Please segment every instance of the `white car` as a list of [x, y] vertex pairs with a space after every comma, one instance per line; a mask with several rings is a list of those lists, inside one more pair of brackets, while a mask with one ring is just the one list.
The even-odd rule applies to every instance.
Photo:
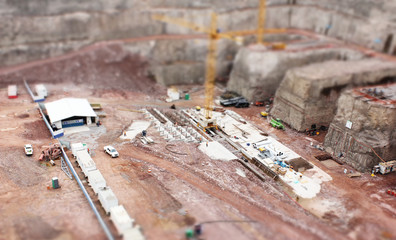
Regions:
[[24, 150], [26, 155], [29, 156], [33, 155], [33, 148], [31, 144], [28, 144], [24, 145]]
[[104, 147], [104, 151], [112, 157], [114, 158], [119, 156], [119, 154], [115, 148], [109, 145]]

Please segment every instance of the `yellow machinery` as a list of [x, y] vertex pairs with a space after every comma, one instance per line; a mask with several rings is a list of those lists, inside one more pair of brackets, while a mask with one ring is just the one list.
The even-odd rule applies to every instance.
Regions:
[[171, 18], [166, 16], [160, 15], [154, 15], [153, 18], [157, 20], [169, 23], [177, 24], [191, 29], [197, 31], [203, 32], [209, 34], [209, 44], [207, 57], [206, 62], [205, 90], [205, 119], [200, 119], [202, 120], [200, 124], [203, 128], [207, 128], [216, 127], [216, 124], [213, 118], [212, 120], [213, 103], [215, 82], [216, 70], [216, 53], [217, 49], [216, 40], [221, 38], [225, 38], [234, 40], [235, 38], [230, 35], [218, 32], [217, 27], [217, 15], [213, 12], [211, 16], [211, 21], [210, 28], [208, 28], [194, 24], [178, 18]]
[[263, 44], [263, 37], [265, 25], [266, 15], [266, 0], [260, 0], [259, 12], [258, 19], [257, 36], [257, 43], [259, 44]]
[[[153, 19], [186, 27], [195, 31], [203, 32], [209, 34], [209, 41], [208, 52], [206, 62], [205, 91], [205, 118], [201, 125], [204, 128], [216, 127], [216, 124], [212, 118], [213, 104], [216, 70], [216, 53], [217, 49], [216, 40], [223, 38], [234, 40], [237, 40], [235, 36], [251, 34], [257, 33], [258, 43], [263, 44], [263, 34], [266, 32], [277, 33], [286, 31], [283, 29], [264, 29], [265, 25], [265, 20], [266, 0], [260, 0], [260, 4], [258, 22], [258, 29], [254, 30], [240, 31], [233, 31], [222, 33], [218, 32], [217, 25], [217, 15], [212, 12], [211, 19], [210, 28], [209, 28], [192, 23], [179, 18], [173, 18], [162, 15], [154, 15]], [[283, 46], [278, 49], [284, 48]]]
[[[265, 44], [263, 40], [264, 38], [266, 14], [266, 0], [260, 0], [259, 13], [258, 18], [257, 37], [257, 43], [260, 44]], [[271, 48], [274, 50], [282, 50], [286, 48], [286, 44], [285, 43], [281, 43], [277, 42], [279, 43], [274, 43], [270, 44]], [[280, 32], [284, 31], [283, 29], [279, 29]], [[275, 31], [270, 31], [273, 32]]]

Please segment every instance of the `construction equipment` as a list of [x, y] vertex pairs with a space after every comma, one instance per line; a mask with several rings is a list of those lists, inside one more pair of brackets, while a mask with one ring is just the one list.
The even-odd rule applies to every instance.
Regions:
[[220, 103], [221, 105], [225, 107], [234, 106], [238, 108], [249, 107], [250, 103], [243, 97], [237, 97], [233, 98], [225, 100], [221, 100]]
[[102, 108], [101, 104], [99, 103], [90, 103], [90, 107], [91, 106], [93, 110], [101, 110]]
[[318, 127], [317, 126], [316, 124], [312, 124], [310, 129], [306, 129], [305, 131], [307, 135], [316, 136], [314, 135], [319, 135], [320, 133], [320, 131], [326, 131], [327, 129], [327, 127], [326, 126], [322, 126]]
[[[217, 15], [214, 13], [212, 13], [211, 18], [211, 23], [209, 28], [192, 23], [179, 18], [172, 18], [167, 16], [161, 15], [154, 15], [153, 18], [163, 22], [175, 24], [186, 27], [195, 31], [203, 32], [209, 34], [209, 39], [208, 52], [206, 62], [205, 90], [205, 119], [200, 119], [200, 124], [203, 129], [217, 127], [216, 122], [212, 117], [213, 105], [214, 92], [216, 69], [216, 51], [217, 49], [216, 40], [222, 38], [234, 40], [237, 40], [236, 36], [247, 34], [251, 34], [255, 32], [254, 30], [244, 31], [239, 31], [219, 33], [217, 26]], [[265, 17], [265, 1], [260, 1], [260, 15]], [[266, 32], [284, 32], [284, 29], [273, 29], [271, 30], [266, 30]], [[264, 25], [258, 24], [262, 27], [258, 30], [261, 34], [264, 33]], [[241, 105], [242, 106], [246, 106], [246, 103]]]
[[[257, 36], [257, 43], [263, 45], [263, 44], [267, 45], [269, 44], [264, 43], [263, 39], [264, 39], [265, 26], [266, 16], [266, 0], [260, 0], [259, 11], [258, 17]], [[274, 50], [282, 50], [286, 48], [286, 44], [277, 42], [278, 43], [274, 43], [270, 44], [270, 48]]]
[[257, 36], [257, 43], [259, 44], [263, 44], [263, 40], [264, 36], [263, 37], [264, 32], [266, 16], [266, 0], [260, 0], [259, 11], [258, 19]]
[[123, 111], [135, 112], [140, 113], [144, 113], [144, 111], [140, 110], [131, 109], [119, 108], [117, 109]]
[[265, 118], [267, 118], [268, 114], [268, 112], [262, 111], [264, 112], [260, 112], [260, 115]]
[[147, 131], [145, 130], [143, 130], [141, 136], [141, 138], [140, 138], [143, 143], [146, 144], [148, 144], [146, 143], [150, 144], [154, 143], [154, 140], [151, 138], [147, 136]]
[[272, 118], [270, 122], [271, 126], [278, 129], [285, 129], [283, 123], [282, 125], [282, 121], [278, 118], [276, 119]]
[[216, 40], [221, 38], [225, 38], [234, 40], [234, 37], [219, 32], [217, 28], [217, 15], [213, 12], [211, 16], [211, 21], [210, 28], [208, 28], [194, 24], [195, 23], [190, 23], [182, 19], [175, 18], [171, 18], [166, 16], [158, 15], [153, 16], [154, 19], [165, 22], [180, 25], [191, 29], [197, 31], [203, 32], [209, 34], [209, 41], [208, 52], [206, 62], [205, 89], [205, 118], [199, 124], [204, 128], [208, 128], [217, 127], [215, 120], [212, 118], [213, 104], [214, 92], [216, 69], [216, 52], [217, 48], [216, 44]]
[[48, 161], [56, 159], [60, 157], [62, 153], [61, 150], [60, 146], [58, 143], [54, 143], [54, 144], [47, 146], [43, 146], [43, 149], [41, 154], [39, 158], [39, 161], [44, 161], [42, 160]]
[[396, 160], [391, 160], [393, 161], [380, 162], [378, 165], [374, 166], [373, 171], [371, 172], [375, 173], [380, 172], [382, 174], [386, 174], [391, 172], [395, 172], [396, 170]]
[[257, 101], [253, 104], [256, 106], [261, 107], [259, 106], [264, 106], [264, 101]]

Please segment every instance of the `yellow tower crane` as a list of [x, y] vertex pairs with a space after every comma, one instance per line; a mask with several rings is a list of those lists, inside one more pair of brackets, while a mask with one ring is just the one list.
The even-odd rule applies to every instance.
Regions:
[[212, 13], [210, 27], [208, 28], [191, 23], [179, 18], [172, 18], [167, 16], [159, 15], [154, 15], [153, 18], [160, 21], [171, 23], [186, 27], [196, 31], [207, 33], [209, 36], [209, 43], [207, 56], [206, 61], [205, 91], [205, 119], [201, 125], [203, 128], [207, 128], [216, 127], [216, 124], [212, 118], [213, 104], [215, 82], [216, 70], [216, 55], [217, 49], [216, 40], [222, 38], [234, 40], [235, 38], [230, 35], [218, 32], [217, 27], [217, 15], [214, 13]]
[[206, 64], [205, 89], [205, 118], [201, 126], [204, 128], [216, 127], [216, 124], [212, 118], [213, 104], [216, 70], [216, 55], [217, 49], [216, 40], [222, 38], [236, 40], [235, 36], [251, 34], [257, 33], [258, 43], [263, 44], [263, 33], [277, 33], [284, 32], [286, 29], [264, 29], [265, 23], [265, 16], [266, 0], [260, 0], [259, 16], [258, 23], [258, 29], [254, 30], [236, 31], [232, 31], [221, 33], [218, 31], [217, 24], [217, 15], [212, 12], [210, 26], [209, 28], [192, 23], [179, 18], [175, 18], [162, 15], [153, 15], [153, 19], [164, 22], [178, 25], [197, 31], [205, 33], [209, 35], [209, 43]]
[[263, 37], [265, 25], [266, 15], [266, 0], [260, 0], [259, 11], [258, 18], [257, 35], [257, 43], [259, 44], [263, 44]]
[[[258, 19], [257, 32], [257, 43], [262, 45], [264, 44], [266, 45], [263, 39], [264, 39], [265, 28], [266, 18], [266, 0], [260, 0], [259, 9]], [[272, 49], [277, 50], [285, 49], [286, 48], [286, 44], [281, 42], [276, 42], [278, 43], [274, 43], [270, 44]], [[279, 29], [278, 32], [283, 32], [286, 30], [284, 29]]]

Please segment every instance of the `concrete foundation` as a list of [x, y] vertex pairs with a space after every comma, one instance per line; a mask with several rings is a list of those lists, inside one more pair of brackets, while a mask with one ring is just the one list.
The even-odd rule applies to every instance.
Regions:
[[335, 157], [361, 171], [370, 171], [372, 167], [382, 161], [381, 158], [385, 161], [396, 159], [396, 84], [386, 85], [348, 90], [339, 97], [337, 113], [331, 124], [324, 143], [325, 149]]
[[[363, 58], [362, 54], [348, 49], [340, 48], [309, 48], [303, 47], [296, 51], [271, 51], [259, 46], [254, 46], [241, 49], [238, 53], [235, 59], [233, 69], [227, 86], [227, 90], [234, 91], [242, 95], [250, 101], [262, 100], [274, 95], [286, 72], [291, 68], [303, 66], [312, 63], [340, 59], [350, 60]], [[292, 49], [292, 45], [287, 47]]]
[[[396, 64], [391, 62], [385, 62], [373, 59], [365, 59], [367, 60], [349, 61], [330, 61], [322, 63], [312, 64], [304, 67], [296, 68], [289, 70], [277, 91], [274, 100], [274, 104], [271, 113], [273, 116], [281, 119], [299, 132], [310, 128], [314, 123], [317, 126], [329, 126], [336, 112], [337, 106], [337, 101], [342, 91], [353, 86], [362, 86], [372, 84], [377, 84], [383, 81], [394, 81], [393, 76], [396, 76]], [[339, 104], [343, 104], [342, 100]]]

